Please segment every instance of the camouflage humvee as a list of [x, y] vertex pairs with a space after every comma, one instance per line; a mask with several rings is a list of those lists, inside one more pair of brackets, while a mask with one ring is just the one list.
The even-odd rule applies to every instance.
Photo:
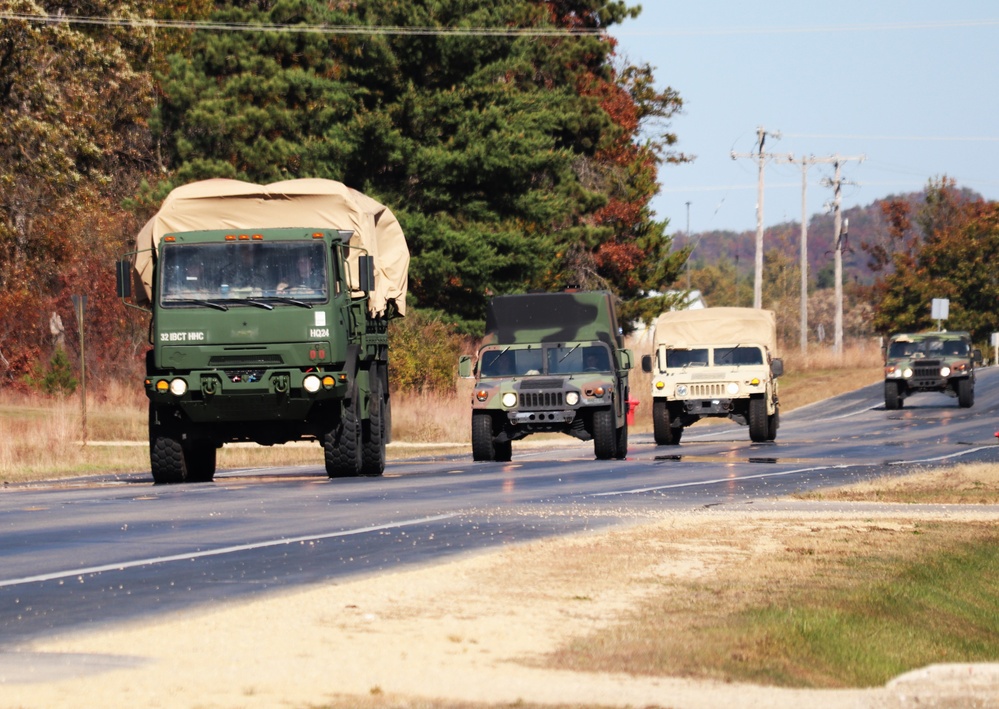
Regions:
[[538, 432], [559, 432], [593, 442], [597, 459], [623, 458], [627, 455], [628, 371], [632, 366], [632, 352], [624, 348], [610, 292], [571, 292], [500, 296], [493, 298], [487, 312], [486, 335], [475, 359], [467, 354], [459, 359], [460, 376], [477, 378], [472, 398], [472, 438], [473, 460], [509, 461], [511, 457], [513, 441]]
[[911, 393], [926, 391], [941, 392], [958, 399], [959, 407], [970, 408], [974, 404], [975, 365], [983, 363], [981, 351], [971, 347], [970, 335], [966, 332], [948, 331], [912, 334], [897, 334], [891, 337], [887, 346], [883, 349], [885, 373], [885, 408], [891, 410], [902, 408], [904, 399]]

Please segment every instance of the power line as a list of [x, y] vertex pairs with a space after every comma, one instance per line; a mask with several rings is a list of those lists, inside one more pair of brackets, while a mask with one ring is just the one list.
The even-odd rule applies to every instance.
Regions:
[[282, 32], [345, 35], [443, 36], [547, 37], [588, 36], [603, 37], [606, 33], [606, 28], [580, 28], [504, 27], [500, 28], [480, 27], [427, 27], [334, 25], [280, 24], [179, 20], [123, 18], [59, 15], [39, 15], [0, 12], [0, 20], [15, 20], [47, 24], [79, 24], [116, 27], [196, 30], [230, 32]]

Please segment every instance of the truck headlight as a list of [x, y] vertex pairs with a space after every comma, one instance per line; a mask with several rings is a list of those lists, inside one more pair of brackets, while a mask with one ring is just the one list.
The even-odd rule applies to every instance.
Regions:
[[303, 386], [308, 393], [315, 393], [320, 389], [322, 384], [320, 378], [314, 375], [307, 375], [303, 381]]
[[566, 403], [570, 406], [574, 406], [578, 404], [580, 398], [577, 392], [572, 391], [567, 393], [565, 399]]
[[186, 381], [180, 378], [175, 378], [170, 383], [169, 387], [170, 391], [173, 395], [178, 397], [183, 396], [186, 392], [188, 387]]
[[726, 387], [727, 393], [731, 395], [736, 395], [739, 391], [739, 387], [738, 383], [734, 382], [729, 382]]
[[676, 387], [676, 395], [681, 396], [686, 396], [688, 392], [687, 385], [681, 384]]
[[514, 407], [517, 403], [517, 396], [515, 392], [505, 392], [502, 397], [502, 403], [505, 407], [510, 408]]
[[942, 366], [944, 367], [941, 367], [940, 372], [941, 377], [947, 377], [950, 375], [951, 371], [950, 367], [946, 366]]

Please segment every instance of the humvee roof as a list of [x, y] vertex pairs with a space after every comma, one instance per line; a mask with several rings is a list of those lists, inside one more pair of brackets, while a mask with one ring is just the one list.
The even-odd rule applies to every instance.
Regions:
[[602, 291], [495, 296], [487, 309], [485, 342], [497, 344], [552, 343], [601, 340], [614, 349], [623, 347], [610, 293]]

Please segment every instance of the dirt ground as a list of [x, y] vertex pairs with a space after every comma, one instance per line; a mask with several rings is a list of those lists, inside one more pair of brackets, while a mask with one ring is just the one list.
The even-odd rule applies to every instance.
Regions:
[[[912, 523], [913, 515], [903, 509], [831, 513], [817, 503], [812, 511], [754, 513], [711, 511], [672, 513], [623, 528], [532, 542], [429, 566], [316, 587], [130, 625], [57, 638], [0, 653], [0, 707], [309, 707], [332, 706], [452, 707], [476, 704], [702, 708], [723, 706], [783, 708], [999, 707], [999, 665], [934, 665], [897, 678], [884, 687], [856, 690], [796, 690], [681, 678], [561, 671], [539, 668], [538, 659], [574, 638], [614, 622], [648, 595], [657, 579], [710, 577], [736, 563], [748, 569], [760, 566], [788, 526], [833, 524]], [[705, 547], [705, 525], [728, 530], [727, 544]], [[944, 507], [920, 515], [951, 520], [956, 516]], [[608, 562], [608, 554], [617, 554], [616, 573], [596, 573]], [[996, 508], [985, 508], [973, 518], [999, 520]]]

